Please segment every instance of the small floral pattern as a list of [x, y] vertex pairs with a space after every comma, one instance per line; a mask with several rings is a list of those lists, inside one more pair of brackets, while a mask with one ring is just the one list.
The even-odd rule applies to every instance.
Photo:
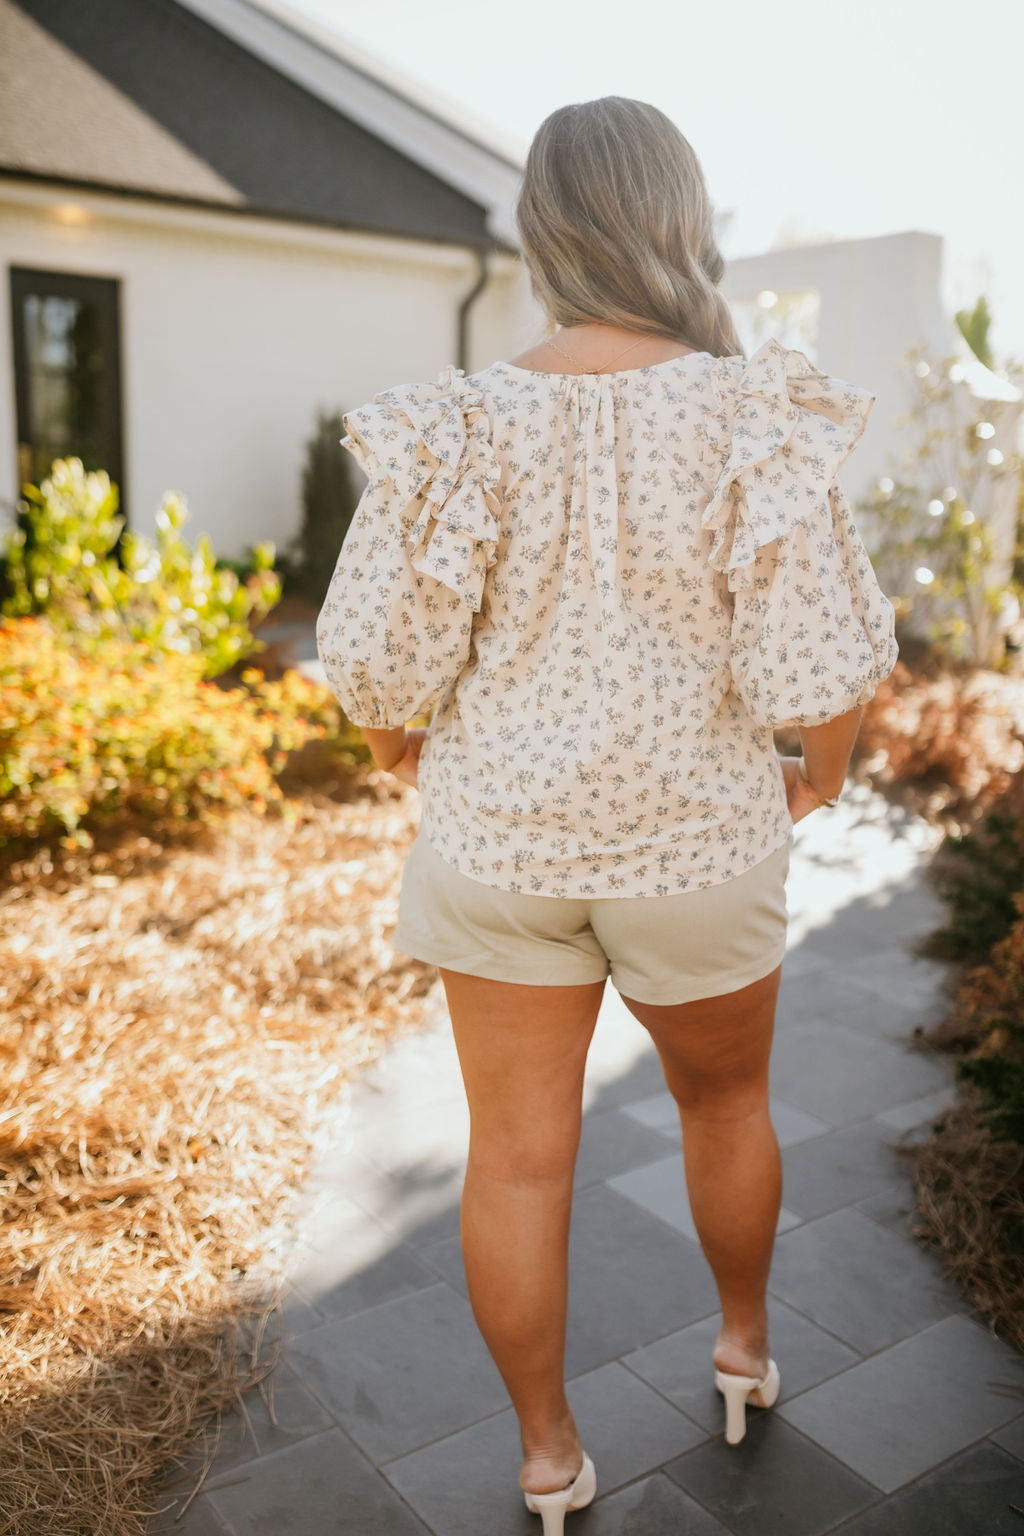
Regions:
[[644, 368], [600, 375], [544, 374], [497, 363], [468, 377], [449, 367], [436, 382], [398, 386], [347, 416], [345, 442], [368, 476], [317, 623], [318, 649], [330, 686], [356, 726], [399, 726], [437, 704], [420, 761], [423, 830], [442, 857], [463, 873], [497, 889], [569, 897], [662, 895], [711, 886], [750, 868], [787, 842], [792, 828], [772, 732], [778, 725], [819, 725], [867, 701], [895, 665], [894, 609], [878, 584], [836, 473], [863, 432], [875, 396], [818, 370], [805, 355], [769, 340], [748, 359], [696, 353]]

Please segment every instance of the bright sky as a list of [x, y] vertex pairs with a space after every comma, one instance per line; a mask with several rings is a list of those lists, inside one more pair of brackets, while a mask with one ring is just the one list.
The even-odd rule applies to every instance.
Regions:
[[526, 144], [543, 117], [557, 105], [611, 93], [649, 100], [671, 115], [698, 153], [716, 210], [730, 219], [720, 235], [726, 260], [790, 241], [922, 230], [945, 236], [945, 297], [950, 316], [985, 292], [994, 316], [992, 337], [999, 363], [1010, 353], [1024, 361], [1024, 124], [1019, 70], [1024, 52], [1023, 0], [705, 0], [700, 6], [681, 0], [330, 0], [288, 0], [291, 5]]

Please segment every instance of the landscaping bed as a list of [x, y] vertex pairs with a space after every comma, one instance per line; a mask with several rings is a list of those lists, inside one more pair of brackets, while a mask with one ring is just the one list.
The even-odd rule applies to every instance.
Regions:
[[1024, 1350], [1024, 676], [1019, 663], [1003, 672], [951, 667], [920, 657], [912, 668], [901, 662], [866, 708], [853, 772], [944, 828], [948, 835], [937, 851], [930, 871], [949, 908], [949, 922], [921, 945], [921, 952], [953, 963], [952, 1007], [924, 1036], [926, 1044], [952, 1054], [958, 1088], [957, 1102], [934, 1121], [930, 1136], [909, 1148], [918, 1207], [914, 1230], [958, 1282], [979, 1318], [1019, 1349]]
[[4, 1468], [0, 1533], [22, 1536], [140, 1536], [159, 1503], [157, 1489], [198, 1428], [264, 1375], [273, 1359], [262, 1330], [275, 1300], [273, 1236], [309, 1166], [321, 1117], [354, 1075], [381, 1053], [396, 1030], [416, 1028], [437, 973], [391, 947], [402, 863], [416, 829], [418, 797], [391, 777], [368, 770], [304, 791], [300, 825], [250, 812], [217, 829], [147, 822], [98, 834], [91, 850], [46, 846], [7, 862], [0, 900], [0, 1188], [4, 1218], [0, 1238], [0, 1455]]

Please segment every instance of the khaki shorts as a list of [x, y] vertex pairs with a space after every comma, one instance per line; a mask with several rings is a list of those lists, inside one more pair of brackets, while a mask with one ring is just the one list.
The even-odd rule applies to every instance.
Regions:
[[644, 1003], [671, 1005], [739, 990], [773, 971], [784, 957], [788, 919], [785, 888], [793, 838], [749, 870], [714, 886], [665, 896], [578, 899], [502, 891], [460, 873], [433, 848], [421, 826], [404, 866], [394, 944], [403, 953], [438, 966], [491, 979], [534, 985], [576, 985], [611, 979], [618, 993]]

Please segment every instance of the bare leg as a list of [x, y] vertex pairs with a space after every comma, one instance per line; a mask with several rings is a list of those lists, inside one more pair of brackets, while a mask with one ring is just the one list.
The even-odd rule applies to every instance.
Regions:
[[461, 1207], [462, 1250], [473, 1315], [509, 1392], [518, 1419], [524, 1460], [519, 1485], [529, 1492], [551, 1492], [572, 1482], [582, 1463], [582, 1447], [564, 1388], [564, 1357], [568, 1291], [568, 1242], [574, 1170], [581, 1125], [584, 1068], [604, 989], [604, 982], [575, 986], [534, 986], [494, 981], [441, 968], [470, 1112], [470, 1143]]
[[781, 1157], [769, 1113], [769, 1061], [781, 965], [768, 976], [736, 992], [672, 1007], [660, 1007], [623, 997], [624, 1002], [650, 1032], [659, 1054], [668, 1086], [680, 1109], [685, 1171], [692, 1215], [717, 1285], [722, 1312], [722, 1326], [713, 1355], [716, 1368], [743, 1374], [764, 1375], [768, 1361], [766, 1290], [781, 1199]]

